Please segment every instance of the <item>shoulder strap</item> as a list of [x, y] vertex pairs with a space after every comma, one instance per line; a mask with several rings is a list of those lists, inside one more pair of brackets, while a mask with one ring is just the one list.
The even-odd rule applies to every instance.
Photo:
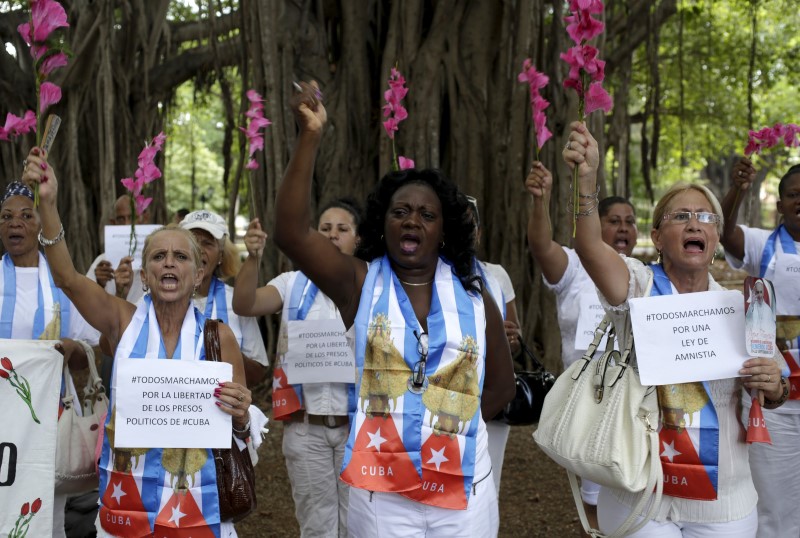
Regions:
[[207, 360], [219, 362], [222, 362], [221, 355], [221, 349], [219, 335], [219, 320], [213, 319], [206, 319], [204, 327], [204, 339], [206, 356]]

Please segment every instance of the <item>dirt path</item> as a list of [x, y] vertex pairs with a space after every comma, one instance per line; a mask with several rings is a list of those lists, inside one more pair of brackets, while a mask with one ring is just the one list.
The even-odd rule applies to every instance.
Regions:
[[[532, 438], [533, 426], [512, 428], [507, 446], [501, 486], [500, 499], [500, 537], [579, 537], [580, 526], [565, 472], [539, 451]], [[281, 452], [282, 426], [278, 423], [270, 422], [270, 432], [260, 450], [260, 461], [256, 468], [259, 506], [255, 513], [236, 526], [240, 538], [278, 538], [299, 536], [299, 530], [294, 515], [294, 507], [284, 461]]]

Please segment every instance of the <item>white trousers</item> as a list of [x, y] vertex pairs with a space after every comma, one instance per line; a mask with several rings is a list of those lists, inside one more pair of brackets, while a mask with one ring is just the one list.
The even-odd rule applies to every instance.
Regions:
[[488, 439], [488, 448], [496, 492], [497, 497], [499, 498], [501, 476], [505, 450], [511, 426], [504, 423], [494, 420], [486, 422], [486, 426]]
[[295, 505], [295, 512], [303, 538], [334, 538], [346, 536], [349, 486], [338, 479], [341, 470], [345, 446], [349, 431], [349, 426], [333, 428], [298, 422], [288, 422], [284, 427], [282, 446]]
[[[752, 443], [749, 448], [749, 458], [753, 482], [758, 494], [758, 538], [800, 537], [800, 511], [797, 506], [800, 495], [800, 466], [797, 461], [800, 454], [800, 414], [777, 413], [764, 408], [763, 412], [772, 443]], [[743, 407], [743, 424], [748, 424], [750, 407]]]
[[[753, 510], [749, 515], [742, 519], [733, 521], [717, 523], [692, 523], [674, 522], [669, 520], [662, 522], [651, 520], [641, 529], [635, 533], [626, 535], [631, 538], [755, 538], [758, 524], [757, 511]], [[607, 534], [616, 530], [631, 513], [631, 508], [618, 501], [608, 489], [603, 488], [599, 494], [598, 503], [598, 518], [600, 529]], [[641, 522], [641, 517], [636, 520]]]
[[476, 485], [474, 493], [470, 495], [467, 510], [455, 510], [432, 506], [414, 501], [395, 493], [372, 492], [351, 487], [348, 520], [349, 537], [357, 538], [491, 538], [497, 536], [499, 528], [498, 505], [492, 477], [488, 477]]

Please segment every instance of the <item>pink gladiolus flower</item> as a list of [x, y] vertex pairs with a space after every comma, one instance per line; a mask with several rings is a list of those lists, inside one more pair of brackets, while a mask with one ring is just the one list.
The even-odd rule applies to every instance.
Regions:
[[40, 74], [44, 76], [48, 76], [51, 72], [57, 68], [66, 66], [68, 63], [68, 58], [64, 53], [60, 52], [49, 57], [43, 61], [40, 67]]
[[588, 12], [576, 12], [574, 15], [565, 17], [564, 20], [568, 23], [567, 30], [570, 37], [577, 45], [590, 40], [602, 33], [605, 27], [604, 23], [591, 17]]
[[140, 185], [136, 179], [132, 178], [125, 178], [121, 180], [121, 184], [131, 193], [136, 194], [140, 192], [143, 185], [143, 183]]
[[411, 169], [415, 167], [415, 162], [411, 159], [407, 158], [403, 156], [398, 156], [398, 162], [400, 170]]
[[537, 139], [537, 146], [540, 150], [546, 141], [552, 137], [552, 134], [546, 126], [546, 115], [542, 112], [536, 112], [533, 116], [534, 125]]
[[13, 370], [13, 365], [11, 361], [8, 357], [2, 357], [4, 358], [0, 359], [0, 363], [2, 367], [9, 371]]
[[8, 140], [11, 136], [15, 137], [20, 136], [32, 131], [35, 131], [36, 125], [36, 117], [34, 111], [28, 110], [22, 117], [18, 117], [13, 114], [8, 113], [6, 118], [5, 125], [0, 128], [0, 140]]
[[154, 198], [150, 197], [145, 197], [140, 194], [135, 196], [135, 206], [137, 215], [141, 216], [150, 204]]
[[[69, 27], [65, 10], [59, 3], [53, 0], [35, 0], [31, 2], [31, 23], [24, 23], [18, 26], [18, 31], [27, 44], [34, 42], [45, 42], [56, 28], [63, 27]], [[33, 28], [33, 38], [31, 41], [31, 25]]]
[[569, 0], [569, 9], [574, 12], [579, 10], [594, 14], [602, 13], [604, 8], [602, 0]]
[[256, 151], [263, 150], [264, 144], [264, 139], [261, 130], [265, 127], [271, 125], [271, 121], [264, 117], [263, 111], [264, 107], [263, 102], [264, 100], [260, 94], [252, 89], [246, 91], [246, 96], [251, 105], [245, 115], [250, 120], [246, 128], [240, 127], [239, 129], [244, 132], [248, 140], [248, 152], [250, 159], [244, 168], [249, 170], [253, 170], [259, 167], [258, 163], [253, 156]]
[[408, 118], [408, 113], [406, 108], [401, 105], [400, 101], [406, 97], [408, 90], [405, 86], [405, 79], [402, 75], [396, 68], [392, 68], [389, 80], [388, 79], [389, 89], [384, 92], [384, 96], [386, 103], [383, 107], [383, 116], [388, 119], [382, 123], [385, 130], [390, 139], [394, 140], [394, 136], [398, 129], [399, 123]]
[[607, 114], [613, 106], [613, 102], [610, 96], [600, 83], [591, 83], [586, 94], [585, 114], [587, 115], [596, 110], [601, 109]]
[[749, 138], [744, 150], [744, 155], [750, 157], [753, 153], [760, 154], [763, 150], [772, 148], [776, 146], [782, 141], [786, 147], [798, 147], [800, 143], [797, 138], [797, 134], [800, 133], [800, 126], [790, 123], [785, 125], [779, 122], [772, 127], [765, 127], [757, 131], [748, 130]]
[[60, 87], [50, 82], [43, 82], [40, 87], [40, 99], [39, 114], [43, 113], [50, 106], [57, 103], [61, 100], [62, 95]]
[[552, 134], [546, 126], [546, 117], [543, 111], [548, 107], [550, 103], [539, 95], [539, 90], [547, 85], [549, 81], [548, 76], [536, 70], [530, 58], [523, 61], [523, 70], [518, 75], [518, 81], [529, 84], [531, 110], [537, 142], [537, 148], [541, 149], [543, 145], [548, 139], [552, 137]]

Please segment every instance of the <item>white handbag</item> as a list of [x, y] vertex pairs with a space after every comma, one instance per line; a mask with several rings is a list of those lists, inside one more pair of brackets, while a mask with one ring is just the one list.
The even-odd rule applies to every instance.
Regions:
[[[567, 470], [581, 521], [587, 533], [595, 537], [603, 536], [600, 531], [590, 528], [579, 492], [576, 475], [604, 486], [642, 494], [629, 517], [608, 537], [621, 537], [638, 530], [648, 522], [660, 505], [663, 483], [656, 427], [658, 423], [658, 406], [655, 388], [642, 385], [633, 363], [629, 313], [625, 318], [626, 326], [622, 334], [628, 336], [619, 346], [623, 353], [614, 349], [615, 329], [611, 325], [605, 353], [597, 360], [593, 356], [611, 322], [608, 314], [596, 329], [594, 340], [584, 356], [569, 367], [556, 381], [545, 400], [538, 428], [534, 433], [534, 439], [546, 454]], [[633, 525], [649, 501], [650, 505], [640, 524]]]
[[69, 494], [85, 492], [99, 487], [95, 461], [96, 444], [103, 424], [102, 422], [108, 409], [108, 400], [95, 364], [95, 356], [92, 348], [80, 342], [86, 351], [89, 367], [89, 375], [84, 391], [83, 408], [83, 416], [79, 415], [75, 408], [75, 397], [70, 389], [71, 385], [71, 376], [68, 366], [64, 365], [63, 374], [66, 390], [62, 401], [64, 408], [58, 423], [55, 474], [55, 493]]

